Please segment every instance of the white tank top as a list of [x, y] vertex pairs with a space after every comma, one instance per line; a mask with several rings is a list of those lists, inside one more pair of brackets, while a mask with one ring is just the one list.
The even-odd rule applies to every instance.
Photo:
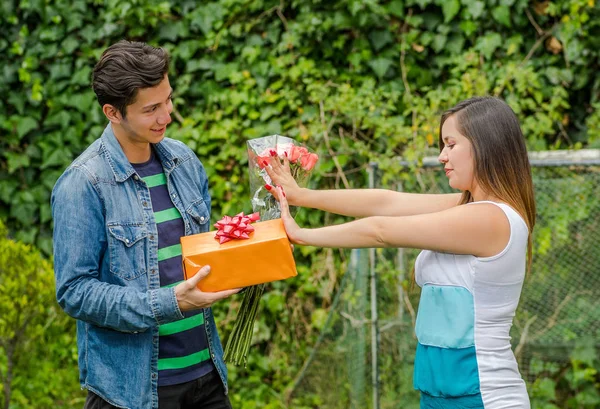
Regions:
[[476, 205], [480, 203], [493, 203], [503, 210], [510, 224], [510, 238], [505, 248], [498, 255], [483, 258], [470, 255], [458, 255], [425, 250], [420, 253], [415, 264], [416, 283], [423, 289], [419, 306], [416, 331], [419, 342], [415, 364], [415, 388], [437, 398], [480, 395], [484, 409], [526, 408], [530, 406], [525, 384], [520, 375], [515, 357], [511, 349], [509, 333], [518, 303], [525, 275], [528, 237], [528, 228], [522, 217], [508, 205], [494, 202], [474, 202], [466, 205]]

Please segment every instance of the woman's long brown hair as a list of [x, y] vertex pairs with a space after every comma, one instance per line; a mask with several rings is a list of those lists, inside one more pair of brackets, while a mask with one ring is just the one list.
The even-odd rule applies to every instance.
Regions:
[[[440, 151], [444, 145], [441, 132], [444, 122], [451, 116], [456, 116], [457, 130], [471, 142], [475, 169], [475, 177], [483, 190], [508, 204], [522, 216], [529, 228], [527, 260], [530, 268], [532, 257], [532, 234], [536, 217], [536, 209], [531, 171], [523, 134], [516, 115], [504, 101], [494, 97], [475, 97], [464, 100], [442, 114], [439, 133]], [[474, 201], [470, 191], [464, 191], [460, 204], [464, 204]]]

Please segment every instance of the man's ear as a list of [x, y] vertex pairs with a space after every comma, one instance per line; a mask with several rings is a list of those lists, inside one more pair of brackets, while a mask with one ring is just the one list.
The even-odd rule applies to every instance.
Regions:
[[121, 114], [117, 108], [110, 104], [104, 104], [102, 108], [103, 112], [109, 121], [113, 123], [120, 124], [120, 123], [123, 119], [122, 115]]

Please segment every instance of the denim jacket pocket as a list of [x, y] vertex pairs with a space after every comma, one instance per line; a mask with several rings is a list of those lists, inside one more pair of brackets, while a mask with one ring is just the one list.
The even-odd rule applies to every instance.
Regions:
[[208, 229], [206, 226], [210, 219], [210, 214], [205, 202], [202, 198], [201, 198], [191, 203], [187, 208], [185, 212], [189, 215], [192, 222], [192, 233], [194, 234], [207, 231]]
[[111, 273], [125, 280], [132, 280], [146, 273], [145, 250], [145, 239], [148, 234], [144, 222], [125, 222], [123, 223], [109, 223], [107, 226], [110, 233], [109, 238], [109, 247], [110, 269]]

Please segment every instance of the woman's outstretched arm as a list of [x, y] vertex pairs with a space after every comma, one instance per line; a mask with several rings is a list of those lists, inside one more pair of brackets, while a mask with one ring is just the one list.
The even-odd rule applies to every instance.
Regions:
[[300, 228], [290, 215], [286, 198], [281, 195], [282, 190], [278, 188], [273, 191], [280, 200], [283, 221], [290, 241], [297, 244], [321, 247], [351, 248], [391, 247], [424, 249], [457, 254], [469, 254], [481, 257], [488, 257], [500, 253], [506, 246], [510, 237], [510, 223], [501, 208], [490, 203], [463, 205], [433, 213], [408, 216], [380, 216], [370, 217], [342, 224], [312, 229]]
[[265, 168], [275, 185], [279, 185], [283, 187], [290, 205], [319, 209], [332, 213], [356, 217], [381, 216], [407, 216], [437, 212], [451, 208], [458, 205], [461, 194], [419, 194], [399, 192], [382, 189], [353, 189], [315, 190], [300, 188], [291, 175], [287, 158], [280, 162], [278, 158], [270, 158], [270, 166]]

